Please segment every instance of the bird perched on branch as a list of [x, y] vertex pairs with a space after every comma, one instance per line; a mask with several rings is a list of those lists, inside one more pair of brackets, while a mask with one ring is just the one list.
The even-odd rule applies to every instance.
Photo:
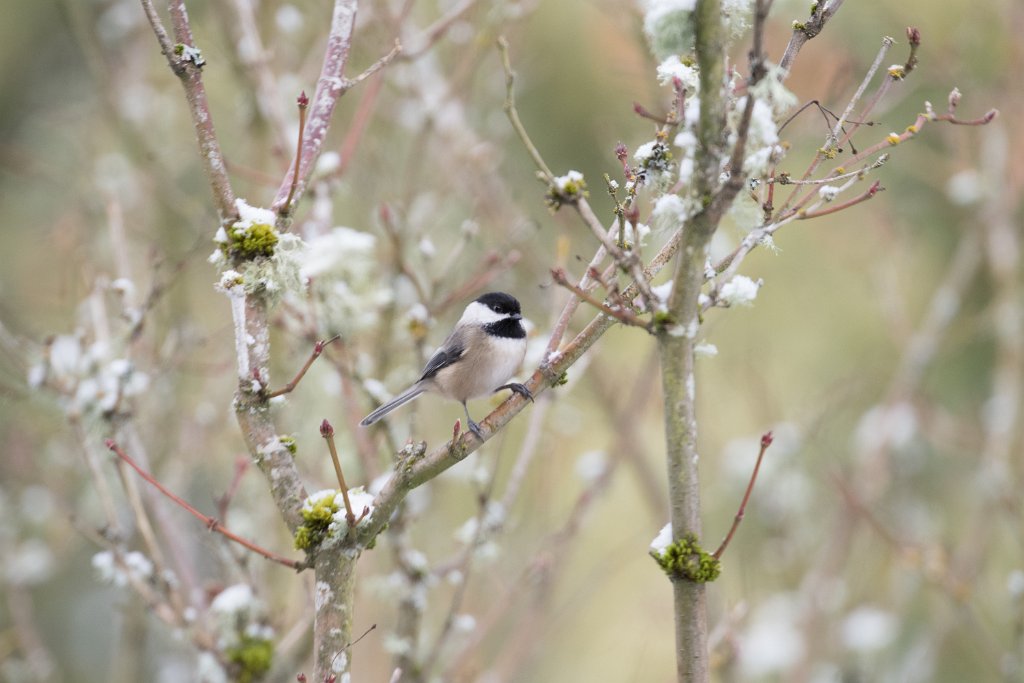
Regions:
[[395, 409], [425, 393], [435, 393], [463, 404], [469, 430], [483, 441], [479, 425], [470, 417], [466, 403], [470, 399], [508, 389], [533, 401], [532, 393], [522, 384], [508, 381], [523, 362], [526, 350], [526, 332], [522, 324], [520, 304], [513, 296], [502, 292], [491, 292], [481, 296], [469, 304], [445, 341], [435, 352], [424, 367], [421, 377], [410, 387], [366, 416], [359, 424], [366, 426], [373, 424]]

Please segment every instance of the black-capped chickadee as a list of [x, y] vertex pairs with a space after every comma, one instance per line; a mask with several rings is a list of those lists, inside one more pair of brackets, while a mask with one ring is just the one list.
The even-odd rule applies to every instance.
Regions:
[[479, 426], [470, 416], [466, 404], [467, 400], [507, 389], [532, 400], [532, 394], [523, 384], [507, 382], [521, 365], [526, 353], [526, 332], [522, 324], [520, 304], [513, 296], [500, 292], [491, 292], [481, 296], [469, 304], [447, 339], [428, 361], [419, 380], [406, 390], [375, 410], [361, 421], [362, 426], [371, 425], [395, 409], [427, 392], [435, 393], [462, 403], [470, 430], [483, 441]]

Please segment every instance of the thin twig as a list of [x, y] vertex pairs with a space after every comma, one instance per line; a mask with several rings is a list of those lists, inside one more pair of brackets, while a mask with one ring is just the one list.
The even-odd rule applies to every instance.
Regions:
[[349, 87], [356, 85], [370, 77], [392, 62], [403, 51], [403, 47], [400, 41], [396, 39], [391, 50], [368, 67], [357, 76], [347, 81]]
[[282, 214], [290, 213], [292, 200], [298, 183], [299, 173], [299, 165], [301, 158], [303, 143], [303, 138], [306, 120], [306, 114], [309, 102], [308, 98], [304, 90], [297, 99], [297, 104], [299, 115], [299, 122], [297, 136], [297, 140], [291, 186], [287, 198], [278, 211]]
[[612, 257], [617, 265], [633, 279], [637, 286], [644, 310], [651, 310], [652, 303], [656, 300], [651, 290], [649, 282], [644, 277], [642, 262], [634, 251], [625, 251], [617, 246], [612, 235], [615, 226], [607, 229], [593, 211], [586, 199], [580, 198], [574, 205], [574, 207], [605, 249]]
[[844, 0], [821, 0], [814, 4], [811, 16], [808, 21], [795, 25], [789, 43], [779, 64], [784, 72], [788, 72], [801, 48], [804, 44], [818, 35], [823, 29], [825, 25], [839, 9]]
[[[998, 110], [992, 109], [982, 116], [974, 119], [964, 120], [957, 118], [952, 110], [942, 115], [936, 114], [928, 107], [926, 112], [918, 115], [917, 119], [900, 134], [891, 133], [882, 140], [852, 156], [847, 163], [857, 163], [887, 148], [896, 146], [916, 136], [928, 121], [945, 122], [955, 125], [963, 125], [976, 126], [988, 124], [998, 116]], [[792, 216], [797, 215], [812, 199], [817, 194], [815, 190], [810, 190], [799, 200], [787, 209], [778, 211], [777, 222], [786, 220]], [[877, 161], [866, 169], [875, 168]], [[798, 186], [793, 194], [799, 191]], [[839, 169], [833, 169], [833, 174]]]
[[270, 560], [296, 570], [300, 571], [307, 568], [307, 564], [303, 562], [292, 560], [268, 550], [235, 534], [223, 526], [219, 521], [200, 512], [184, 500], [166, 488], [150, 474], [144, 470], [112, 439], [107, 439], [105, 445], [123, 461], [133, 468], [141, 477], [156, 488], [166, 497], [187, 511], [201, 521], [210, 531], [214, 531], [252, 551]]
[[320, 340], [315, 343], [313, 350], [304, 364], [300, 369], [294, 378], [283, 387], [267, 394], [267, 399], [287, 394], [293, 391], [316, 360], [322, 354], [325, 347], [339, 339], [341, 335], [336, 335], [328, 340]]
[[734, 518], [731, 528], [719, 547], [712, 555], [719, 560], [727, 548], [744, 516], [746, 507], [748, 503], [756, 481], [764, 454], [773, 441], [773, 435], [770, 431], [761, 436], [759, 453], [747, 487], [738, 510]]
[[784, 173], [779, 174], [779, 176], [770, 178], [763, 181], [767, 184], [790, 185], [825, 185], [836, 181], [860, 176], [870, 170], [875, 170], [885, 164], [889, 159], [889, 154], [883, 154], [874, 162], [869, 166], [852, 171], [837, 174], [818, 179], [794, 180]]
[[544, 161], [525, 129], [519, 117], [515, 103], [514, 90], [515, 74], [511, 66], [508, 41], [504, 36], [498, 36], [497, 45], [499, 50], [506, 79], [506, 97], [503, 107], [515, 131], [520, 138], [534, 162], [541, 171], [547, 184], [554, 185], [554, 175]]
[[325, 418], [321, 424], [320, 430], [322, 437], [326, 440], [334, 467], [346, 510], [346, 519], [350, 528], [356, 524], [356, 519], [351, 504], [348, 493], [348, 487], [345, 480], [336, 448], [334, 440], [334, 430], [332, 425]]
[[[892, 38], [886, 37], [866, 75], [862, 80], [855, 93], [848, 103], [846, 108], [831, 131], [830, 130], [823, 145], [817, 152], [800, 179], [805, 181], [812, 176], [822, 162], [831, 154], [830, 150], [836, 149], [839, 145], [839, 136], [844, 130], [843, 125], [850, 115], [877, 71], [893, 43]], [[800, 207], [792, 205], [800, 190], [797, 186], [789, 195], [779, 210], [779, 217], [784, 216], [791, 206], [795, 210]]]
[[[580, 197], [572, 203], [582, 219], [604, 248], [615, 260], [623, 270], [631, 276], [638, 286], [644, 307], [649, 308], [654, 298], [648, 282], [644, 279], [642, 263], [635, 253], [622, 250], [616, 245], [611, 233], [611, 229], [605, 227], [584, 197]], [[506, 78], [506, 97], [504, 109], [514, 129], [549, 186], [555, 187], [555, 179], [553, 174], [529, 136], [518, 115], [514, 94], [514, 85], [515, 75], [511, 65], [507, 41], [503, 36], [498, 39], [498, 45]]]
[[880, 181], [875, 181], [866, 191], [856, 197], [841, 203], [830, 206], [829, 208], [810, 212], [800, 212], [796, 217], [801, 220], [820, 217], [838, 212], [873, 198], [878, 192], [885, 190], [881, 186]]
[[239, 488], [244, 474], [248, 468], [250, 462], [248, 458], [244, 456], [238, 456], [235, 461], [234, 473], [230, 484], [223, 494], [217, 498], [216, 503], [218, 510], [219, 517], [223, 519], [227, 517], [228, 508]]
[[[173, 44], [150, 0], [142, 0], [144, 10], [170, 67], [179, 78], [185, 90], [187, 101], [200, 150], [200, 159], [209, 178], [221, 223], [231, 222], [236, 216], [235, 199], [215, 130], [201, 74], [202, 63], [200, 58], [186, 53], [186, 49], [196, 50], [184, 0], [171, 0], [168, 7], [177, 44]], [[176, 54], [180, 46], [182, 54]]]
[[[322, 151], [332, 115], [338, 100], [353, 84], [342, 75], [348, 59], [354, 29], [357, 6], [356, 0], [335, 0], [323, 63], [311, 104], [298, 167], [298, 182], [294, 181], [295, 171], [291, 168], [281, 183], [271, 207], [284, 219], [282, 208], [290, 193], [296, 203], [304, 193], [310, 176]], [[292, 192], [293, 182], [296, 188]]]
[[454, 6], [450, 10], [421, 32], [421, 34], [410, 40], [414, 48], [403, 54], [403, 60], [411, 60], [420, 56], [436, 44], [452, 26], [476, 4], [479, 0], [463, 0]]
[[595, 298], [569, 280], [564, 270], [559, 268], [550, 270], [554, 282], [567, 289], [581, 300], [593, 306], [604, 313], [613, 317], [624, 324], [641, 328], [651, 332], [652, 328], [651, 323], [636, 316], [626, 309], [619, 307], [613, 307]]

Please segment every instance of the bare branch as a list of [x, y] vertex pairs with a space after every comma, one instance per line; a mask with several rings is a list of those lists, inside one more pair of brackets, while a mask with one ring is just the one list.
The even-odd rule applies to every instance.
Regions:
[[760, 449], [747, 487], [736, 515], [728, 533], [718, 548], [712, 555], [719, 560], [726, 550], [745, 514], [745, 509], [754, 487], [765, 452], [772, 443], [773, 439], [772, 432], [769, 431], [762, 436], [760, 443]]
[[779, 64], [784, 71], [788, 72], [801, 48], [810, 40], [817, 36], [823, 29], [825, 25], [835, 14], [843, 3], [843, 0], [820, 0], [812, 5], [812, 12], [808, 21], [802, 22], [794, 22], [793, 32], [783, 56]]
[[292, 392], [315, 361], [323, 352], [324, 348], [328, 345], [340, 339], [340, 335], [336, 335], [330, 339], [317, 341], [309, 357], [293, 379], [283, 387], [277, 390], [267, 393], [267, 399], [272, 398]]
[[237, 216], [234, 194], [214, 126], [202, 78], [202, 67], [204, 62], [194, 43], [184, 0], [171, 0], [169, 8], [176, 44], [172, 43], [151, 0], [142, 0], [142, 5], [170, 68], [179, 78], [184, 88], [199, 147], [201, 161], [210, 181], [221, 224], [232, 222]]
[[130, 466], [144, 479], [159, 490], [162, 494], [200, 520], [209, 530], [217, 532], [248, 549], [274, 562], [300, 571], [307, 568], [306, 563], [289, 559], [272, 552], [235, 534], [227, 529], [217, 520], [203, 514], [181, 498], [171, 492], [151, 475], [140, 467], [117, 443], [112, 440], [108, 439], [105, 445], [123, 461]]
[[[284, 219], [304, 193], [310, 176], [322, 149], [337, 100], [354, 84], [344, 78], [343, 72], [348, 59], [355, 22], [357, 7], [357, 0], [335, 0], [323, 64], [313, 97], [298, 165], [298, 173], [291, 169], [281, 183], [271, 207]], [[285, 203], [290, 193], [294, 198], [293, 204]], [[299, 180], [293, 181], [297, 174]]]
[[508, 42], [504, 36], [500, 36], [497, 41], [498, 46], [506, 79], [506, 97], [504, 105], [504, 110], [517, 134], [536, 165], [543, 173], [545, 182], [549, 185], [553, 185], [555, 176], [545, 162], [530, 138], [518, 115], [515, 103], [514, 90], [515, 74], [512, 69], [509, 55]]

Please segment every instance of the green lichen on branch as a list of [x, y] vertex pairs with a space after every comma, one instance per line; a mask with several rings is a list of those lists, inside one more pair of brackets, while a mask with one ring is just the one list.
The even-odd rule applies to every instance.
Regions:
[[226, 256], [233, 259], [245, 261], [261, 257], [269, 257], [273, 255], [279, 238], [278, 232], [273, 225], [262, 223], [256, 223], [242, 228], [233, 228], [227, 231], [228, 241], [220, 246]]
[[334, 516], [340, 509], [336, 501], [336, 491], [329, 490], [308, 498], [300, 513], [304, 521], [296, 530], [294, 537], [295, 548], [301, 550], [311, 550], [320, 545], [328, 535]]
[[699, 544], [694, 534], [686, 534], [684, 537], [670, 544], [660, 553], [653, 550], [650, 554], [669, 577], [674, 580], [683, 580], [699, 583], [711, 582], [717, 579], [721, 572], [721, 562], [711, 554], [703, 550]]
[[280, 443], [290, 452], [293, 456], [297, 454], [297, 442], [294, 436], [288, 435], [283, 435], [279, 437]]
[[566, 175], [555, 177], [550, 185], [545, 195], [545, 202], [551, 211], [555, 212], [564, 205], [574, 205], [581, 199], [589, 197], [589, 191], [583, 175], [579, 171], [570, 170]]
[[238, 645], [228, 648], [225, 652], [225, 656], [234, 675], [233, 679], [239, 683], [254, 683], [262, 679], [270, 669], [273, 657], [273, 644], [271, 640], [254, 636], [244, 635]]

